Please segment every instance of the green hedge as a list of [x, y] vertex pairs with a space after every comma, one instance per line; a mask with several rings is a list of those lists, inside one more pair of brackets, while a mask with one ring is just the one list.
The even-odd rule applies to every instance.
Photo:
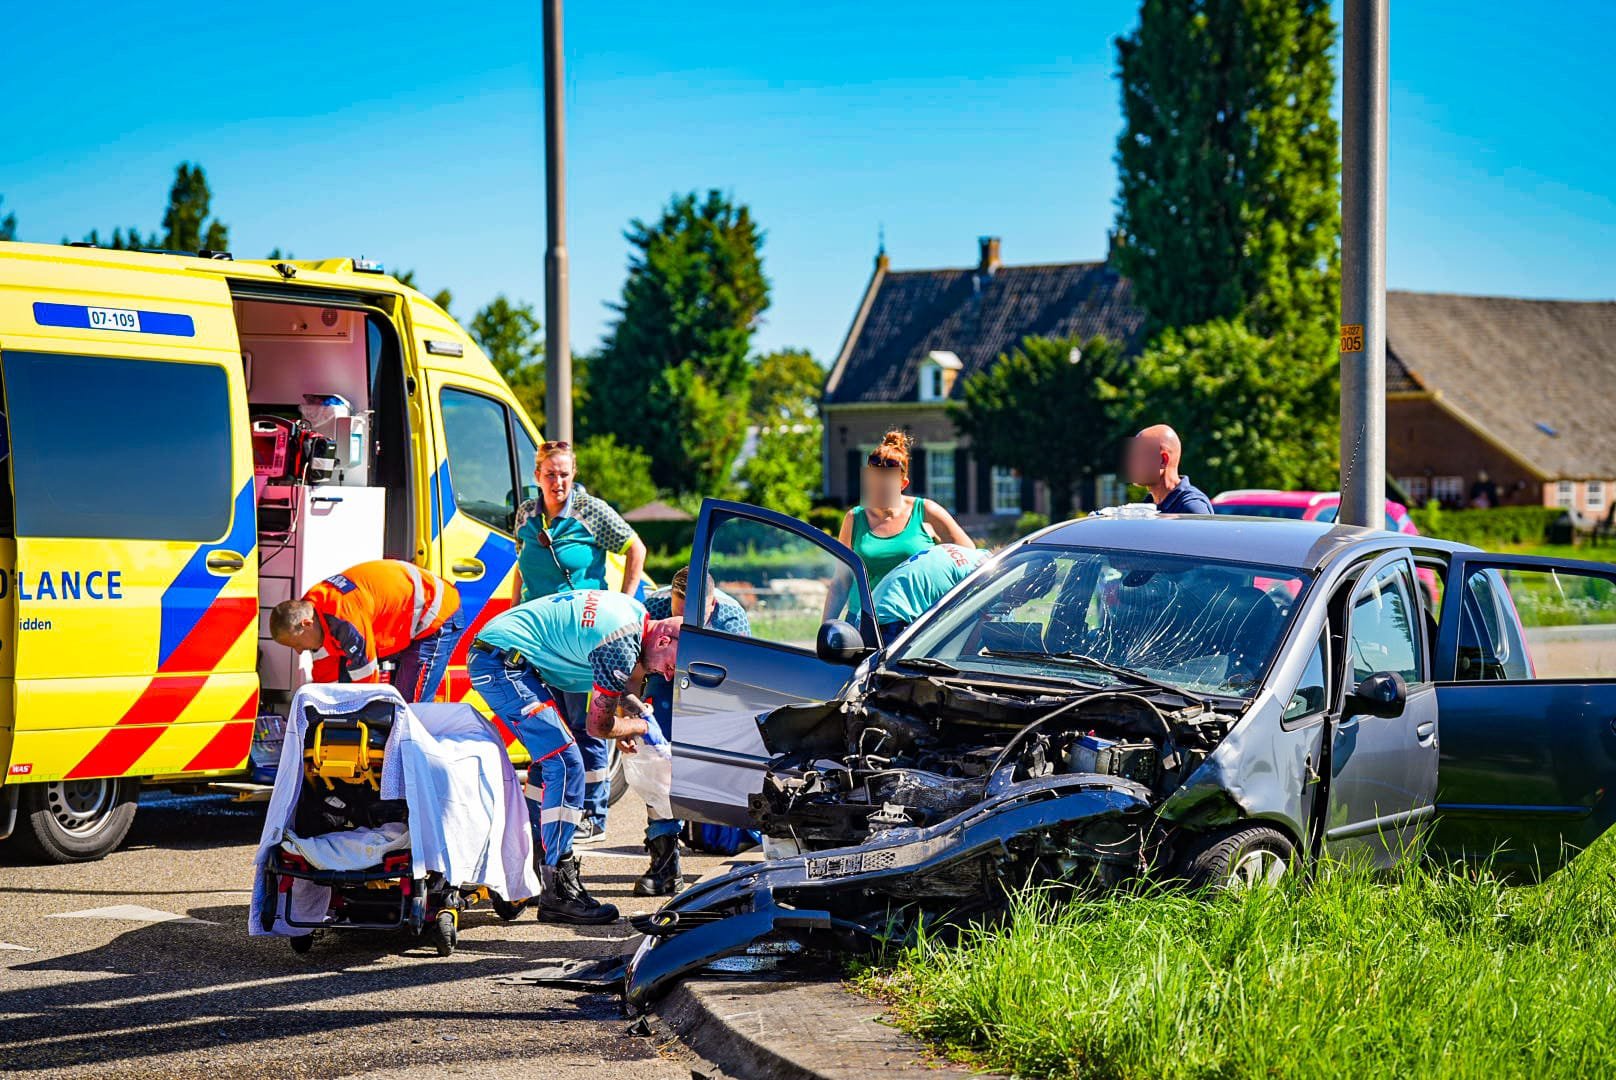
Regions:
[[1421, 534], [1437, 537], [1488, 549], [1543, 543], [1551, 524], [1565, 513], [1559, 508], [1536, 506], [1451, 510], [1443, 509], [1433, 501], [1425, 507], [1412, 510], [1410, 515]]
[[838, 534], [846, 512], [844, 508], [832, 506], [816, 506], [809, 510], [806, 519], [807, 523], [816, 527], [833, 536]]

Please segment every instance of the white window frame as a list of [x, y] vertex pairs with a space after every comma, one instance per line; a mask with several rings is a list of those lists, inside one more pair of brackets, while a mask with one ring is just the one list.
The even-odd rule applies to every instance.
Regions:
[[1587, 510], [1592, 511], [1604, 510], [1606, 506], [1606, 495], [1603, 481], [1595, 480], [1585, 482], [1584, 491], [1584, 505]]
[[1128, 500], [1128, 491], [1129, 485], [1114, 473], [1105, 473], [1097, 477], [1097, 497], [1099, 506], [1116, 506], [1126, 504]]
[[1561, 480], [1556, 483], [1556, 506], [1565, 509], [1575, 509], [1576, 499], [1575, 482], [1567, 480]]
[[1426, 476], [1420, 475], [1397, 478], [1399, 483], [1408, 495], [1413, 505], [1410, 509], [1417, 508], [1423, 506], [1429, 496], [1429, 490]]
[[991, 470], [991, 512], [997, 516], [1018, 516], [1021, 512], [1021, 496], [1022, 480], [1014, 469], [1001, 466], [993, 466]]
[[[927, 444], [925, 459], [926, 479], [925, 498], [932, 500], [952, 513], [958, 504], [958, 480], [954, 445], [939, 445]], [[941, 480], [940, 471], [947, 471], [947, 498], [939, 494]]]
[[1466, 491], [1463, 477], [1456, 475], [1444, 475], [1430, 477], [1430, 497], [1440, 502], [1451, 504], [1462, 503], [1465, 497]]

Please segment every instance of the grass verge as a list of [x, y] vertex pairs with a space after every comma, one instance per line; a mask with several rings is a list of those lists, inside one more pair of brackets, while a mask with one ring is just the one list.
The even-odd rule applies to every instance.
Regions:
[[1411, 867], [1390, 878], [1336, 866], [1309, 883], [1203, 898], [1165, 892], [1058, 904], [1036, 893], [1024, 897], [1004, 925], [971, 931], [954, 947], [924, 940], [895, 959], [895, 964], [860, 976], [861, 989], [886, 999], [902, 1027], [974, 1063], [1028, 1077], [1182, 1078], [1359, 1076], [1432, 1078], [1585, 1077], [1616, 1071], [1616, 846], [1605, 840], [1542, 885], [1512, 888], [1488, 874]]

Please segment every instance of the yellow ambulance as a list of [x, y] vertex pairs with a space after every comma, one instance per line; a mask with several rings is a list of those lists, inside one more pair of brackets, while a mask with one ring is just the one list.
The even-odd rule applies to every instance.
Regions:
[[131, 825], [141, 784], [246, 780], [255, 738], [268, 743], [307, 667], [267, 637], [267, 610], [329, 574], [372, 557], [408, 559], [457, 583], [470, 622], [439, 697], [466, 699], [465, 650], [479, 627], [510, 604], [514, 510], [529, 489], [538, 436], [487, 357], [452, 318], [417, 292], [359, 260], [236, 261], [213, 252], [190, 256], [0, 242], [0, 797], [0, 833], [57, 862], [99, 858], [117, 846]]

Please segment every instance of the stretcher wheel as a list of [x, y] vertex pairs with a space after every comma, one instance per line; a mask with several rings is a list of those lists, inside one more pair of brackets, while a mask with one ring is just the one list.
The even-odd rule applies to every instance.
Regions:
[[452, 954], [457, 944], [458, 932], [458, 924], [457, 913], [451, 909], [446, 909], [438, 913], [435, 924], [434, 944], [440, 956], [446, 957]]
[[313, 934], [306, 934], [299, 936], [291, 937], [289, 940], [292, 950], [298, 954], [305, 954], [309, 952], [312, 947], [313, 941]]
[[511, 902], [491, 893], [489, 899], [495, 913], [502, 921], [511, 922], [518, 918], [526, 906], [525, 902]]

